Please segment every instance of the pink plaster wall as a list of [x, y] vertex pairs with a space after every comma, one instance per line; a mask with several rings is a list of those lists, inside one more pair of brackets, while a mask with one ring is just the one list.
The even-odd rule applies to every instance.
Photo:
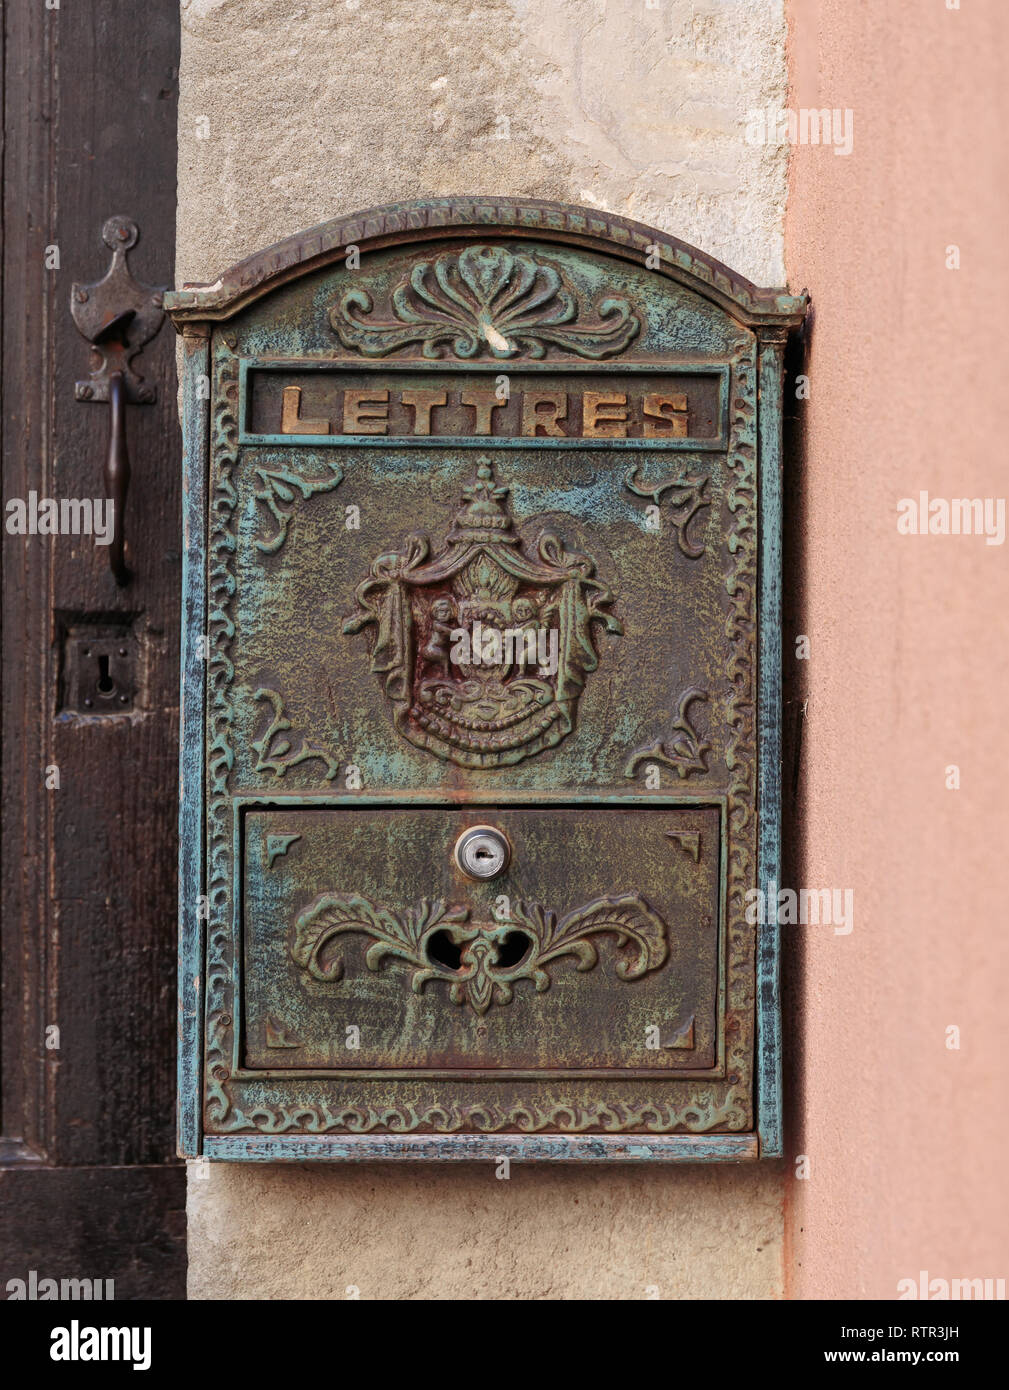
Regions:
[[[797, 884], [854, 888], [854, 931], [842, 937], [823, 927], [786, 928], [791, 1155], [809, 1155], [810, 1178], [786, 1178], [788, 1267], [793, 1297], [896, 1297], [901, 1278], [1009, 1277], [1005, 999], [1009, 985], [1009, 736], [1009, 547], [968, 536], [899, 536], [896, 501], [906, 496], [1007, 498], [1009, 487], [1006, 435], [1009, 202], [1009, 5], [1002, 0], [967, 0], [951, 11], [944, 0], [790, 0], [792, 106], [851, 108], [855, 148], [848, 158], [812, 145], [793, 149], [786, 232], [789, 284], [811, 292], [815, 313], [807, 359], [812, 398], [798, 406], [802, 437], [791, 459], [789, 564], [794, 578], [784, 647], [794, 695], [807, 698], [795, 822], [790, 831]], [[809, 662], [793, 659], [796, 632], [812, 638]], [[961, 790], [946, 790], [945, 768], [960, 765]], [[946, 269], [946, 247], [960, 246], [961, 269]], [[948, 1025], [961, 1029], [960, 1051], [945, 1046]]]

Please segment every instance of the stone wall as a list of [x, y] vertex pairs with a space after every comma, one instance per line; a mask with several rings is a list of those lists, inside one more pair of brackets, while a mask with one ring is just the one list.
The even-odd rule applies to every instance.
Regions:
[[[403, 198], [466, 193], [524, 194], [622, 212], [694, 243], [760, 284], [782, 283], [786, 152], [745, 142], [746, 112], [786, 100], [785, 16], [777, 0], [563, 0], [290, 0], [183, 0], [177, 282], [215, 279], [229, 264], [291, 233], [336, 215]], [[781, 1166], [641, 1168], [513, 1165], [509, 1181], [497, 1180], [493, 1165], [325, 1167], [193, 1164], [190, 1176], [190, 1291], [195, 1298], [345, 1298], [349, 1287], [367, 1298], [508, 1298], [779, 1297], [783, 1289]]]

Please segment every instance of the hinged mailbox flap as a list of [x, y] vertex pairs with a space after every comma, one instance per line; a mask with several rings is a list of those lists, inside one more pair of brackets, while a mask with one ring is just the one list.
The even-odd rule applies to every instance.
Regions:
[[[484, 1072], [522, 1092], [522, 1072], [550, 1073], [571, 1081], [593, 1071], [604, 1082], [616, 1073], [715, 1073], [719, 1030], [720, 808], [674, 808], [365, 808], [348, 804], [338, 809], [248, 811], [243, 824], [244, 1063], [247, 1067], [291, 1071], [327, 1068], [346, 1073], [349, 1099], [359, 1075], [401, 1068], [436, 1081], [447, 1071]], [[509, 867], [489, 881], [474, 880], [458, 870], [453, 850], [465, 828], [487, 821], [509, 841]], [[633, 885], [615, 893], [614, 841], [634, 866]], [[620, 982], [626, 983], [626, 998], [613, 1000]]]
[[784, 334], [802, 315], [803, 300], [755, 288], [691, 249], [622, 220], [539, 203], [406, 205], [314, 230], [236, 268], [213, 287], [181, 290], [168, 303], [186, 344], [187, 602], [184, 697], [180, 1111], [183, 1150], [223, 1158], [454, 1156], [737, 1158], [780, 1151], [776, 931], [748, 921], [751, 890], [778, 877], [780, 396]]

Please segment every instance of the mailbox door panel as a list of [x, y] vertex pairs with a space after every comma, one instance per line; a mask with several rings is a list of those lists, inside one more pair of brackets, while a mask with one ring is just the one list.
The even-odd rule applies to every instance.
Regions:
[[[718, 808], [365, 809], [249, 811], [244, 820], [243, 974], [245, 1062], [248, 1067], [385, 1070], [479, 1068], [502, 1073], [538, 1069], [566, 1072], [605, 1068], [711, 1074], [715, 1066], [720, 984], [720, 813]], [[488, 881], [474, 880], [461, 870], [452, 851], [466, 828], [486, 824], [506, 836], [510, 857], [506, 869]]]
[[[186, 379], [191, 397], [210, 374], [205, 443], [189, 450], [205, 473], [201, 575], [188, 586], [206, 657], [202, 735], [206, 909], [202, 1128], [216, 1157], [362, 1156], [385, 1135], [423, 1139], [417, 1156], [461, 1156], [448, 1137], [543, 1135], [543, 1156], [575, 1156], [555, 1136], [651, 1136], [598, 1154], [684, 1156], [672, 1136], [726, 1136], [699, 1156], [752, 1156], [755, 1124], [758, 939], [747, 905], [759, 868], [776, 863], [776, 823], [759, 811], [777, 770], [758, 783], [758, 725], [773, 736], [777, 715], [758, 686], [758, 654], [777, 650], [761, 625], [761, 518], [778, 485], [760, 463], [780, 427], [780, 321], [799, 302], [719, 277], [724, 268], [658, 275], [638, 256], [492, 227], [375, 243], [366, 255], [288, 270], [307, 247], [234, 271], [233, 308], [214, 312]], [[484, 879], [458, 846], [479, 830], [482, 855], [504, 857]], [[257, 276], [276, 280], [269, 293], [250, 293]], [[772, 337], [755, 321], [759, 311], [776, 317]]]

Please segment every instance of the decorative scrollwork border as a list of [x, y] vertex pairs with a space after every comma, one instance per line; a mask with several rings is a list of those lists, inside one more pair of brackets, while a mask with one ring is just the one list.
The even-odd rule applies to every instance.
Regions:
[[382, 1130], [392, 1133], [426, 1132], [441, 1133], [475, 1132], [480, 1133], [503, 1132], [535, 1133], [549, 1130], [565, 1133], [634, 1133], [707, 1132], [719, 1126], [739, 1130], [749, 1127], [749, 1111], [733, 1092], [721, 1098], [710, 1088], [685, 1106], [623, 1103], [603, 1104], [556, 1103], [541, 1107], [535, 1103], [504, 1106], [485, 1104], [417, 1107], [410, 1105], [377, 1108], [364, 1106], [344, 1107], [322, 1104], [306, 1106], [251, 1106], [246, 1113], [233, 1108], [214, 1132], [225, 1135], [247, 1130], [279, 1135], [294, 1130], [312, 1135], [340, 1131], [355, 1135]]
[[752, 1093], [741, 1085], [742, 1079], [752, 1075], [755, 1029], [755, 944], [753, 930], [745, 921], [745, 894], [753, 882], [756, 859], [755, 793], [756, 783], [756, 737], [757, 389], [757, 336], [743, 332], [736, 341], [730, 387], [730, 436], [727, 464], [730, 477], [725, 496], [728, 611], [725, 624], [729, 689], [726, 712], [729, 735], [726, 749], [727, 787], [727, 923], [725, 1040], [727, 1076], [731, 1089], [752, 1116]]
[[207, 874], [205, 1120], [208, 1130], [230, 1110], [230, 1099], [223, 1086], [231, 1071], [234, 971], [232, 933], [232, 883], [231, 804], [228, 778], [234, 763], [232, 685], [234, 670], [229, 651], [235, 631], [230, 609], [236, 586], [234, 566], [237, 538], [233, 523], [238, 499], [233, 477], [238, 461], [238, 360], [221, 336], [216, 335], [212, 363], [216, 408], [212, 421], [208, 560], [207, 767]]

